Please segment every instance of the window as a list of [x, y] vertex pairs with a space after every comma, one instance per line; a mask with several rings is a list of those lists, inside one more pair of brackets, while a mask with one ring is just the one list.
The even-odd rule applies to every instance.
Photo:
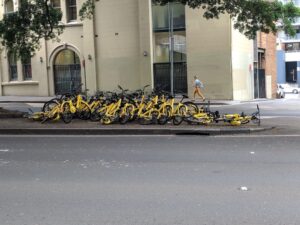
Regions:
[[152, 4], [153, 34], [153, 56], [154, 54], [153, 73], [154, 87], [167, 91], [171, 91], [175, 93], [187, 93], [187, 81], [186, 50], [185, 6], [182, 3], [174, 2], [164, 6]]
[[51, 0], [51, 6], [56, 9], [61, 10], [61, 5], [60, 0]]
[[9, 80], [12, 81], [16, 81], [18, 79], [17, 68], [17, 62], [15, 53], [11, 52], [9, 52], [8, 54], [8, 58], [9, 74]]
[[75, 21], [77, 20], [77, 13], [76, 0], [67, 0], [67, 18], [68, 22]]
[[76, 53], [71, 50], [67, 49], [68, 50], [64, 50], [60, 51], [56, 57], [55, 62], [54, 60], [54, 65], [65, 65], [76, 64], [80, 64], [80, 60]]
[[[157, 63], [170, 62], [170, 44], [169, 33], [167, 32], [158, 32], [160, 33], [155, 33], [154, 37], [155, 41], [154, 50], [154, 62]], [[173, 58], [174, 62], [185, 62], [186, 60], [186, 41], [185, 32], [183, 31], [178, 31], [174, 32], [174, 47]]]
[[287, 52], [296, 51], [300, 51], [300, 43], [288, 43], [286, 44], [285, 45], [285, 51]]
[[183, 4], [177, 3], [171, 3], [173, 4], [162, 6], [158, 5], [154, 5], [152, 6], [153, 18], [153, 26], [154, 32], [166, 31], [169, 30], [170, 26], [170, 20], [172, 13], [173, 15], [173, 24], [174, 30], [185, 30], [185, 7]]
[[13, 0], [6, 0], [5, 3], [5, 13], [10, 13], [14, 12], [14, 9]]
[[32, 78], [31, 62], [31, 58], [29, 58], [27, 59], [22, 61], [22, 65], [23, 79], [26, 80], [31, 80]]

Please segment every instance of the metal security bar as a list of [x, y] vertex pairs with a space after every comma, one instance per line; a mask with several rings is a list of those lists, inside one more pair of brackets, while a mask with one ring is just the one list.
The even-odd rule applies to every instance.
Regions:
[[[169, 92], [171, 91], [171, 87], [170, 74], [171, 64], [169, 63], [155, 63], [154, 66], [154, 85], [155, 89], [162, 89]], [[174, 62], [174, 93], [181, 94], [181, 93], [186, 94], [187, 92], [187, 67], [186, 62]]]
[[25, 80], [30, 80], [32, 79], [32, 75], [31, 64], [22, 64], [23, 78]]
[[10, 80], [10, 81], [14, 81], [18, 80], [18, 76], [17, 65], [9, 65]]
[[[80, 64], [72, 64], [70, 65], [54, 65], [54, 75], [55, 89], [55, 93], [58, 94], [70, 93], [76, 91], [81, 91], [81, 70]], [[76, 90], [79, 88], [80, 90]]]

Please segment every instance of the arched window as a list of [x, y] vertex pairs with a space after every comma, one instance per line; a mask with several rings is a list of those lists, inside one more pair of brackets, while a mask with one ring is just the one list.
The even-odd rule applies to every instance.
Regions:
[[81, 70], [80, 59], [77, 54], [73, 51], [69, 49], [67, 49], [60, 51], [56, 56], [53, 65], [54, 76], [55, 92], [57, 94], [61, 94], [75, 92], [80, 92], [81, 90]]
[[56, 57], [54, 63], [54, 65], [65, 65], [76, 64], [80, 64], [80, 60], [78, 56], [74, 51], [67, 49], [59, 52]]
[[5, 3], [5, 13], [9, 13], [14, 12], [14, 7], [13, 0], [6, 0]]

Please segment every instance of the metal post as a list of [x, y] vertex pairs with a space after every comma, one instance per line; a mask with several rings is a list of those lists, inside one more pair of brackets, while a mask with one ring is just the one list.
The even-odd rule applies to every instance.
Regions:
[[260, 89], [259, 74], [259, 69], [260, 61], [258, 47], [258, 42], [257, 45], [257, 60], [258, 58], [257, 65], [257, 88], [258, 98], [260, 98]]
[[88, 91], [87, 87], [86, 74], [86, 69], [85, 65], [86, 67], [85, 63], [85, 59], [83, 59], [83, 62], [82, 62], [84, 70], [84, 76], [85, 88], [84, 93], [86, 97], [87, 95], [87, 89]]
[[172, 4], [168, 3], [169, 12], [169, 16], [170, 34], [170, 66], [171, 66], [170, 70], [170, 74], [171, 90], [171, 95], [174, 95], [174, 32], [173, 15], [173, 8]]

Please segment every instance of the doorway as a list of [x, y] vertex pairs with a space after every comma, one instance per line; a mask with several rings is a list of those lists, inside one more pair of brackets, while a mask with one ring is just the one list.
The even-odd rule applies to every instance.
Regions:
[[54, 78], [55, 94], [58, 95], [67, 93], [80, 92], [81, 92], [81, 70], [80, 59], [77, 54], [73, 51], [69, 49], [64, 49], [57, 54], [54, 61], [53, 68], [54, 74]]

